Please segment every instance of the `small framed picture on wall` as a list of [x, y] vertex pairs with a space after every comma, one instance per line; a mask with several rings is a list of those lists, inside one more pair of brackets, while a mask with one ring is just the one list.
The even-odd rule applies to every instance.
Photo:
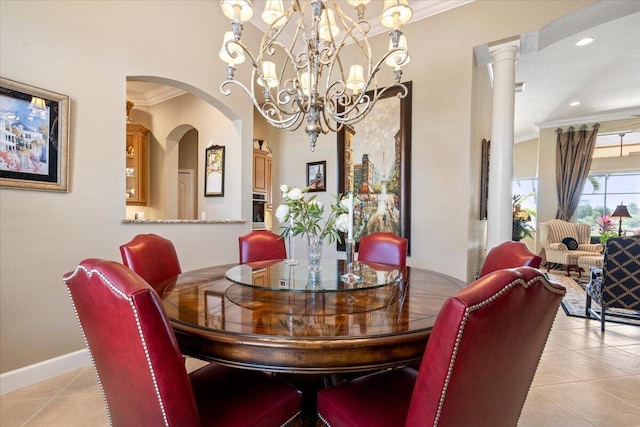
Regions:
[[205, 197], [223, 197], [224, 195], [225, 154], [225, 147], [215, 145], [206, 149], [205, 160]]
[[307, 163], [307, 172], [306, 183], [307, 187], [310, 187], [309, 192], [322, 192], [326, 191], [326, 161], [320, 161], [318, 162], [313, 162]]

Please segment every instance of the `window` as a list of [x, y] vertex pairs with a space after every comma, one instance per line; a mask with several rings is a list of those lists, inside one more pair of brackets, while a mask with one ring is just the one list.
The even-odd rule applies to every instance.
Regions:
[[[618, 173], [614, 174], [596, 173], [590, 174], [584, 186], [577, 212], [577, 222], [592, 225], [592, 234], [599, 234], [600, 230], [595, 223], [602, 215], [611, 215], [618, 204], [623, 203], [627, 208], [632, 218], [623, 219], [622, 229], [627, 231], [627, 235], [640, 233], [640, 173]], [[615, 217], [614, 222], [618, 228], [619, 219]]]
[[538, 181], [537, 178], [528, 178], [513, 181], [512, 192], [513, 197], [520, 196], [520, 201], [519, 201], [521, 209], [526, 210], [531, 216], [531, 220], [529, 224], [535, 231], [536, 227], [537, 207], [537, 185]]

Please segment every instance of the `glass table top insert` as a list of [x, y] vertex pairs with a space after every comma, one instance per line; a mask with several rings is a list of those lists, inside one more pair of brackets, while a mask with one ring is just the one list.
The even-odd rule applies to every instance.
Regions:
[[256, 262], [238, 265], [226, 270], [226, 278], [234, 283], [255, 288], [293, 292], [325, 292], [350, 291], [381, 287], [397, 283], [402, 280], [402, 266], [359, 262], [354, 262], [353, 272], [360, 278], [355, 282], [344, 282], [341, 277], [346, 271], [346, 264], [344, 260], [327, 259], [322, 261], [321, 270], [316, 274], [310, 273], [306, 260], [301, 260], [295, 265], [288, 264], [283, 260], [275, 260]]

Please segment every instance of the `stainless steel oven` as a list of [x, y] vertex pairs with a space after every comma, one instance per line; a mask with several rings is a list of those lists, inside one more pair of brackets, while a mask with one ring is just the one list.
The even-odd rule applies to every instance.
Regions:
[[252, 202], [252, 220], [253, 226], [251, 227], [255, 230], [261, 230], [266, 229], [265, 219], [266, 205], [266, 193], [253, 193]]

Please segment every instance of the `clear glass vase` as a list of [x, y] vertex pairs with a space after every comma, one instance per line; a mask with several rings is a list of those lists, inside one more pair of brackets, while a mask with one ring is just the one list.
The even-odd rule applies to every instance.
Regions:
[[320, 271], [322, 258], [323, 246], [323, 241], [319, 236], [307, 235], [308, 245], [308, 265], [310, 273], [316, 273]]

